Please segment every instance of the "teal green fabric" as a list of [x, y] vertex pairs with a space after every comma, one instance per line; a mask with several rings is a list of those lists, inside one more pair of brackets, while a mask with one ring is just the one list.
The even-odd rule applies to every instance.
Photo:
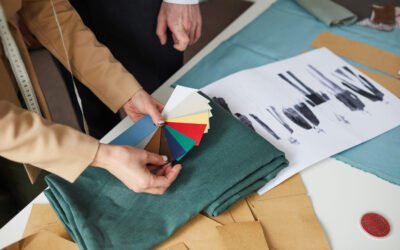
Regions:
[[[400, 28], [390, 32], [384, 32], [355, 25], [351, 26], [341, 26], [329, 27], [316, 19], [293, 0], [278, 0], [275, 4], [239, 32], [219, 46], [205, 57], [176, 82], [181, 85], [199, 89], [213, 82], [238, 71], [255, 67], [292, 57], [311, 49], [310, 44], [322, 31], [327, 31], [389, 51], [396, 54], [400, 54]], [[389, 132], [335, 156], [334, 157], [362, 170], [366, 171], [400, 186], [400, 158], [398, 154], [400, 139], [400, 126]], [[386, 74], [347, 59], [343, 58], [352, 65], [368, 69], [382, 74]]]
[[211, 128], [204, 136], [199, 147], [194, 148], [182, 159], [183, 168], [178, 178], [163, 196], [158, 196], [140, 193], [135, 193], [126, 188], [122, 183], [106, 172], [96, 168], [88, 168], [73, 185], [54, 175], [46, 178], [50, 188], [45, 193], [55, 210], [73, 238], [82, 249], [148, 249], [167, 239], [172, 233], [191, 218], [203, 210], [210, 215], [217, 215], [225, 210], [237, 201], [257, 190], [268, 181], [275, 177], [278, 172], [289, 164], [282, 153], [257, 134], [250, 130], [215, 103], [211, 101], [213, 116], [210, 120]]
[[355, 167], [367, 172], [372, 173], [396, 185], [400, 185], [400, 155], [399, 157], [400, 149], [400, 126], [387, 132], [382, 135], [360, 145], [345, 151], [335, 156], [336, 159], [343, 161]]
[[340, 5], [330, 0], [296, 0], [299, 5], [300, 5], [309, 12], [317, 18], [323, 22], [328, 25], [349, 25], [354, 23], [357, 19], [356, 15]]

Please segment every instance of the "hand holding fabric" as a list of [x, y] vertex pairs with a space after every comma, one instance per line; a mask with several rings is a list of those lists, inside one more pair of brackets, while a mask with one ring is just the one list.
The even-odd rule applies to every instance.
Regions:
[[148, 114], [152, 119], [154, 124], [159, 125], [163, 125], [164, 123], [163, 119], [161, 115], [161, 112], [164, 107], [164, 105], [159, 102], [145, 91], [143, 90], [139, 90], [123, 107], [124, 110], [131, 119], [135, 122], [142, 118], [144, 115]]
[[198, 4], [176, 4], [163, 2], [161, 6], [158, 18], [157, 30], [156, 33], [160, 40], [161, 44], [166, 44], [167, 40], [167, 27], [171, 30], [174, 42], [174, 48], [180, 51], [184, 51], [188, 45], [191, 45], [197, 42], [201, 35], [202, 25], [202, 19], [200, 9]]
[[129, 146], [119, 146], [103, 144], [100, 144], [98, 151], [92, 164], [92, 166], [103, 168], [112, 174], [134, 192], [142, 193], [141, 192], [153, 194], [162, 195], [174, 181], [177, 177], [181, 169], [181, 165], [178, 164], [173, 167], [170, 163], [167, 165], [168, 157], [159, 155]]

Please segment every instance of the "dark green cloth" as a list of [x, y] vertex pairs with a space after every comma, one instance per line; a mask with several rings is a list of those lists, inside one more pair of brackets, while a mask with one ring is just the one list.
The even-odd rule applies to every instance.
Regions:
[[46, 193], [47, 197], [73, 238], [82, 249], [148, 249], [164, 241], [176, 230], [191, 218], [203, 210], [209, 215], [217, 215], [225, 210], [234, 203], [255, 191], [274, 177], [283, 168], [289, 164], [282, 153], [257, 134], [250, 130], [215, 103], [211, 103], [213, 115], [210, 121], [211, 130], [203, 137], [200, 146], [195, 148], [181, 161], [183, 168], [178, 178], [163, 196], [134, 193], [105, 171], [95, 168], [88, 168], [73, 185], [53, 175], [46, 178], [50, 188]]

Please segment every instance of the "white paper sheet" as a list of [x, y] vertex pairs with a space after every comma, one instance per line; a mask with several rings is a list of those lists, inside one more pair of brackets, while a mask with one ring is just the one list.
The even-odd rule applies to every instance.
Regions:
[[[259, 190], [260, 194], [264, 193], [305, 168], [342, 151], [357, 145], [400, 125], [400, 100], [394, 95], [325, 48], [321, 48], [302, 55], [260, 67], [239, 72], [217, 81], [203, 88], [202, 91], [211, 97], [223, 97], [232, 113], [239, 113], [246, 116], [256, 131], [267, 140], [285, 153], [290, 165], [281, 171], [278, 176]], [[261, 123], [254, 118], [255, 116]], [[340, 69], [339, 73], [335, 72]]]

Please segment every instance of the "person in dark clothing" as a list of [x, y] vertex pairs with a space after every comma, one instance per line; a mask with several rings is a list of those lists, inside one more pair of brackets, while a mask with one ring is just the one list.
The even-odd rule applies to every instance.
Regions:
[[[108, 47], [114, 56], [138, 81], [148, 93], [152, 93], [183, 65], [183, 51], [187, 45], [194, 43], [199, 39], [201, 30], [201, 17], [198, 2], [191, 0], [178, 0], [179, 4], [163, 2], [159, 0], [120, 0], [116, 1], [100, 0], [70, 0], [83, 21], [93, 32], [101, 43]], [[100, 139], [120, 121], [120, 116], [110, 110], [85, 86], [75, 78], [76, 88], [82, 103], [83, 113], [89, 129], [89, 134]], [[79, 106], [70, 73], [61, 64], [57, 63], [65, 82], [82, 130], [83, 130], [83, 120], [81, 110]]]

